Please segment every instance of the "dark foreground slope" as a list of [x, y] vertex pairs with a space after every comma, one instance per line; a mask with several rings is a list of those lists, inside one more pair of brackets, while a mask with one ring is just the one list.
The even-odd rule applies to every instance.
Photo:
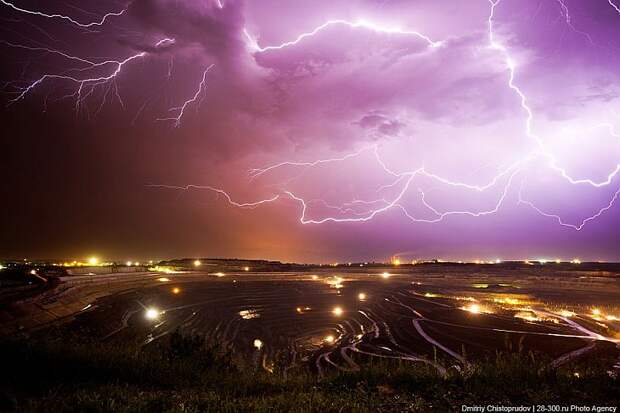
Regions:
[[185, 337], [175, 332], [166, 340], [148, 346], [87, 342], [66, 336], [25, 341], [5, 341], [0, 343], [1, 387], [1, 411], [106, 412], [229, 412], [237, 411], [268, 412], [292, 411], [303, 412], [461, 411], [461, 405], [498, 404], [508, 405], [569, 404], [617, 406], [620, 401], [620, 380], [606, 371], [607, 361], [590, 358], [587, 365], [569, 364], [559, 369], [550, 369], [548, 360], [532, 353], [500, 353], [477, 362], [467, 371], [449, 370], [446, 377], [439, 376], [435, 370], [416, 364], [372, 358], [367, 359], [359, 372], [332, 372], [321, 378], [302, 367], [289, 369], [275, 367], [272, 373], [267, 372], [257, 363], [237, 356], [228, 350], [210, 345], [200, 338]]

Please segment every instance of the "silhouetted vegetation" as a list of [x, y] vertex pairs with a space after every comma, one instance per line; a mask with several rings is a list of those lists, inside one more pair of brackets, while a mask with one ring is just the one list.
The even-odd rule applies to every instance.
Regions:
[[549, 361], [533, 354], [499, 353], [464, 370], [451, 368], [446, 377], [439, 376], [434, 369], [425, 365], [379, 359], [366, 360], [360, 372], [332, 372], [322, 379], [304, 366], [269, 373], [259, 365], [198, 337], [188, 337], [176, 332], [166, 339], [144, 346], [137, 342], [133, 345], [93, 342], [68, 338], [6, 341], [0, 344], [0, 363], [2, 367], [0, 399], [0, 411], [109, 412], [224, 412], [242, 411], [263, 412], [297, 411], [302, 412], [459, 411], [462, 404], [484, 404], [488, 403], [525, 404], [571, 403], [616, 405], [620, 400], [620, 380], [605, 370], [604, 363], [589, 362], [585, 365], [574, 365], [555, 370], [547, 368]]

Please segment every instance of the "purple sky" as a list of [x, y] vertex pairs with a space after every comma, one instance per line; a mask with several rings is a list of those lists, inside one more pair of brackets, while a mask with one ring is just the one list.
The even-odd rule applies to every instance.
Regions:
[[21, 0], [0, 0], [0, 40], [2, 93], [2, 212], [0, 220], [0, 257], [80, 258], [94, 254], [113, 259], [150, 259], [184, 256], [240, 257], [322, 262], [402, 258], [487, 259], [544, 258], [620, 260], [620, 206], [614, 205], [620, 186], [620, 0], [478, 0], [448, 1], [346, 0], [313, 1], [163, 0], [46, 2]]

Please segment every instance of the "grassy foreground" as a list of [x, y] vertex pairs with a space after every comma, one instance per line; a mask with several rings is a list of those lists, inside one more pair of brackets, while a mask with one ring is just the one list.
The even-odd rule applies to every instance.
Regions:
[[462, 404], [578, 404], [618, 405], [620, 401], [620, 380], [610, 376], [602, 366], [579, 366], [579, 377], [574, 376], [575, 366], [558, 370], [545, 369], [546, 361], [531, 354], [500, 354], [478, 363], [467, 375], [452, 371], [445, 379], [423, 365], [376, 359], [366, 361], [361, 372], [334, 373], [320, 380], [312, 372], [302, 367], [269, 373], [230, 353], [209, 345], [202, 340], [174, 334], [169, 340], [142, 348], [138, 345], [90, 343], [73, 339], [15, 340], [0, 342], [0, 411], [107, 412], [283, 412], [375, 412], [379, 411], [448, 412], [461, 411]]

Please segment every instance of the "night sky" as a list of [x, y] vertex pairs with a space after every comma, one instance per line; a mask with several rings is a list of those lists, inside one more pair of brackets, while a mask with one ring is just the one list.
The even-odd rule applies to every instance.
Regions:
[[307, 262], [381, 260], [397, 254], [405, 258], [482, 259], [554, 258], [592, 260], [620, 260], [620, 173], [620, 0], [404, 0], [253, 0], [214, 0], [54, 1], [0, 0], [1, 160], [0, 258], [81, 258], [93, 255], [117, 260], [196, 256], [262, 258]]

